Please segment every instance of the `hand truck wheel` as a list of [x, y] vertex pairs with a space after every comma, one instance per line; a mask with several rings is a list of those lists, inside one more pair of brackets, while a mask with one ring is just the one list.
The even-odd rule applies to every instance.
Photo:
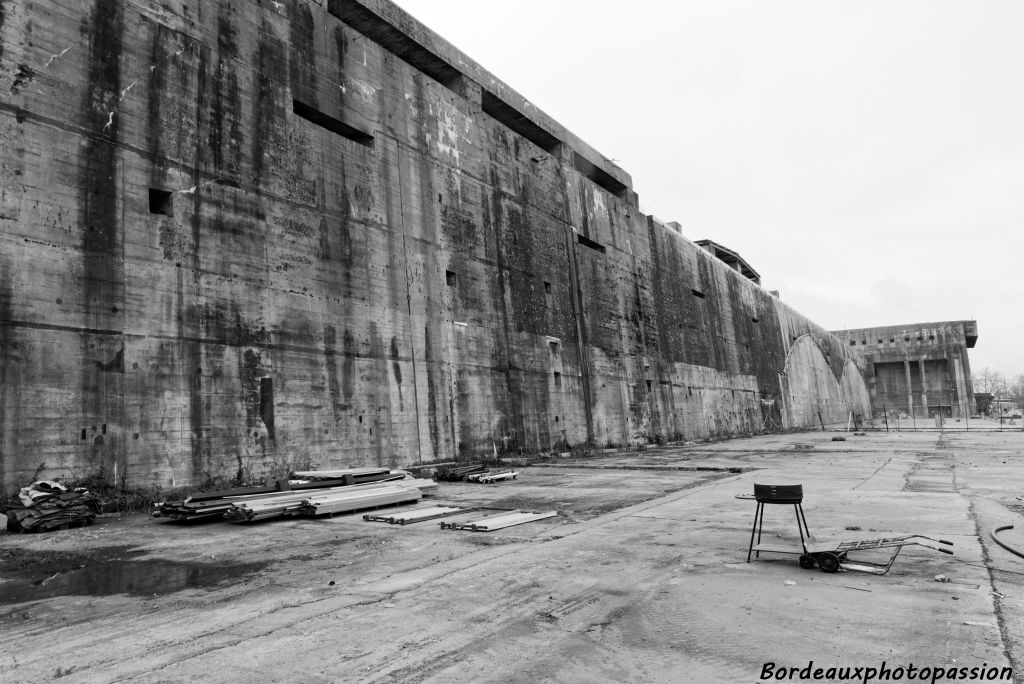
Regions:
[[825, 552], [817, 555], [817, 562], [822, 571], [828, 573], [834, 573], [838, 571], [840, 567], [840, 560], [836, 554], [829, 552]]
[[809, 554], [804, 554], [800, 556], [799, 561], [800, 567], [804, 569], [813, 569], [817, 564], [817, 562], [813, 556]]

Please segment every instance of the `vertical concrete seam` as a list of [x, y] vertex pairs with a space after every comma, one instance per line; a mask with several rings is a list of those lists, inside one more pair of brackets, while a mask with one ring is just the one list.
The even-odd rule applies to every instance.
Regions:
[[411, 282], [409, 270], [409, 253], [407, 241], [407, 231], [404, 201], [401, 154], [401, 147], [396, 144], [395, 148], [399, 187], [398, 191], [399, 207], [400, 214], [399, 218], [402, 234], [402, 244], [405, 266], [405, 285], [407, 309], [410, 323], [410, 361], [412, 368], [413, 401], [415, 408], [417, 452], [417, 461], [423, 463], [421, 424], [421, 413], [418, 401], [418, 375], [416, 366], [415, 339], [414, 329], [412, 325], [413, 315], [411, 301]]

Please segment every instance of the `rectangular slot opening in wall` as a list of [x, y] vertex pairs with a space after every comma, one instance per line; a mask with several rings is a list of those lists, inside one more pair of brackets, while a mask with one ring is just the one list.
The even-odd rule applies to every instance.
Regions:
[[455, 287], [457, 284], [457, 274], [452, 271], [446, 270], [445, 272], [446, 282], [447, 286], [451, 287]]
[[267, 431], [268, 438], [272, 441], [276, 441], [275, 430], [274, 405], [273, 387], [272, 378], [268, 377], [260, 378], [259, 389], [259, 407], [261, 419]]
[[552, 292], [551, 283], [548, 281], [544, 281], [544, 291], [546, 295], [548, 295], [552, 294]]
[[604, 254], [606, 250], [605, 246], [580, 234], [577, 234], [577, 242], [579, 244]]
[[556, 371], [553, 374], [554, 381], [554, 385], [557, 387], [561, 387], [561, 373]]
[[535, 123], [512, 106], [484, 89], [482, 96], [482, 108], [484, 112], [513, 131], [517, 133], [548, 153], [554, 154], [561, 143], [559, 139]]
[[345, 138], [366, 146], [372, 146], [374, 139], [372, 135], [351, 126], [304, 103], [297, 99], [293, 99], [293, 112], [300, 117]]
[[573, 151], [573, 163], [576, 170], [596, 184], [616, 196], [622, 198], [627, 194], [628, 187], [603, 170], [598, 167], [587, 160], [578, 153]]
[[452, 91], [460, 93], [463, 75], [460, 71], [367, 7], [355, 0], [328, 0], [327, 12], [355, 30], [371, 39], [396, 56]]
[[754, 323], [759, 323], [759, 318], [755, 317], [752, 317], [751, 320]]
[[164, 190], [152, 188], [149, 189], [149, 210], [151, 214], [156, 214], [169, 216], [173, 216], [173, 192]]
[[696, 297], [700, 299], [705, 299], [707, 295], [703, 292], [697, 289], [691, 289], [692, 294]]

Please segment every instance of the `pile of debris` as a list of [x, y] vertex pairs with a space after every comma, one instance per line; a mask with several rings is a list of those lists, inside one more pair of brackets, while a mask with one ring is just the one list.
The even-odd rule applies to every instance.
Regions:
[[431, 480], [413, 478], [409, 473], [382, 468], [365, 468], [327, 471], [308, 471], [292, 472], [292, 479], [278, 481], [265, 487], [243, 488], [213, 492], [192, 496], [182, 501], [171, 501], [154, 504], [153, 516], [179, 520], [223, 518], [237, 522], [246, 522], [293, 515], [315, 516], [358, 511], [418, 501], [422, 496], [435, 493], [438, 485]]
[[71, 490], [55, 481], [37, 481], [28, 487], [22, 488], [18, 494], [0, 502], [0, 513], [7, 515], [7, 529], [11, 532], [42, 532], [82, 525], [89, 525], [101, 511], [100, 501], [95, 495], [84, 489]]

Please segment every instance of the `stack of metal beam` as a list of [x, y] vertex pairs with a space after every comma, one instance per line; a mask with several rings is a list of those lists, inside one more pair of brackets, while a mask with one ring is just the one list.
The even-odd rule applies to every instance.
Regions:
[[245, 522], [287, 515], [304, 514], [301, 503], [323, 492], [353, 491], [376, 487], [395, 486], [416, 490], [415, 499], [436, 492], [437, 484], [431, 480], [414, 479], [404, 472], [393, 472], [387, 469], [349, 469], [333, 471], [316, 471], [317, 478], [278, 482], [264, 487], [242, 488], [201, 494], [179, 501], [162, 502], [154, 505], [153, 516], [179, 520], [189, 520], [222, 517], [235, 521]]
[[154, 504], [153, 516], [186, 521], [191, 520], [222, 517], [232, 508], [235, 502], [271, 497], [281, 494], [292, 494], [294, 489], [304, 496], [305, 490], [347, 485], [349, 481], [344, 479], [312, 482], [280, 480], [273, 484], [259, 487], [236, 488], [193, 495], [181, 501], [167, 501]]
[[473, 464], [469, 465], [453, 467], [439, 468], [436, 475], [437, 480], [454, 481], [466, 480], [468, 476], [475, 473], [483, 473], [487, 471], [487, 468], [481, 464]]
[[476, 473], [464, 477], [467, 481], [480, 482], [478, 483], [490, 484], [501, 480], [516, 479], [519, 472], [509, 469], [499, 471]]
[[400, 479], [406, 475], [404, 471], [393, 471], [388, 468], [348, 468], [344, 469], [305, 471], [294, 471], [290, 474], [293, 479], [309, 481], [335, 480], [350, 477], [358, 484], [377, 480], [377, 476], [390, 476], [382, 479]]
[[331, 488], [302, 492], [284, 492], [255, 499], [234, 502], [232, 508], [224, 513], [225, 518], [238, 522], [248, 522], [290, 515], [310, 515], [315, 516], [351, 512], [418, 501], [428, 491], [436, 490], [437, 485], [433, 481], [410, 479]]
[[376, 514], [369, 514], [362, 516], [365, 521], [405, 525], [439, 518], [466, 512], [467, 509], [456, 507], [437, 506], [433, 507], [409, 510], [396, 513]]
[[187, 499], [183, 501], [171, 501], [155, 503], [152, 513], [153, 517], [161, 517], [173, 520], [186, 521], [201, 519], [222, 517], [224, 513], [232, 507], [232, 502], [228, 500], [219, 500], [199, 502], [192, 502]]
[[436, 494], [439, 486], [437, 482], [429, 479], [414, 478], [410, 478], [387, 483], [408, 487], [414, 487], [420, 490], [423, 496], [432, 496]]
[[517, 511], [490, 516], [469, 522], [440, 522], [441, 529], [480, 531], [494, 531], [508, 527], [554, 517], [558, 515], [556, 511], [540, 512], [536, 513]]
[[305, 498], [300, 505], [300, 511], [305, 515], [318, 516], [357, 511], [419, 501], [422, 495], [418, 487], [395, 486], [382, 486], [353, 488], [324, 492]]
[[[253, 498], [242, 501], [235, 501], [223, 514], [224, 518], [236, 522], [248, 522], [289, 515], [302, 514], [301, 503], [311, 495], [307, 492], [291, 492], [268, 496], [264, 498]], [[327, 489], [322, 491], [334, 491], [342, 488]]]

